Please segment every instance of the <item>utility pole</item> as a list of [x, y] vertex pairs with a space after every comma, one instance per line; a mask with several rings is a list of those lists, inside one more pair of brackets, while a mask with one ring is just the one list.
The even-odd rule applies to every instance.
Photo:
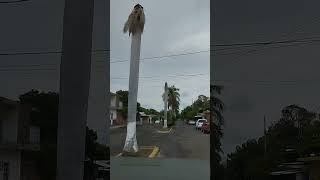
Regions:
[[62, 54], [60, 68], [60, 80], [59, 103], [59, 111], [57, 139], [57, 180], [82, 180], [84, 176], [85, 142], [86, 130], [87, 111], [90, 81], [91, 62], [92, 40], [93, 19], [94, 9], [94, 1], [65, 0], [63, 33]]
[[168, 90], [167, 81], [165, 84], [164, 92], [165, 90], [164, 95], [164, 124], [163, 128], [167, 128], [167, 116], [168, 102]]
[[266, 118], [264, 114], [264, 153], [266, 156], [267, 150], [267, 140], [266, 125]]

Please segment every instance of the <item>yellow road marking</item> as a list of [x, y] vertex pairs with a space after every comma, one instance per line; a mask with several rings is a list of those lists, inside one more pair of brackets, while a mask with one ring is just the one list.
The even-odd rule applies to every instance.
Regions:
[[152, 152], [149, 156], [149, 158], [155, 158], [158, 154], [160, 150], [159, 147], [155, 146], [154, 147]]

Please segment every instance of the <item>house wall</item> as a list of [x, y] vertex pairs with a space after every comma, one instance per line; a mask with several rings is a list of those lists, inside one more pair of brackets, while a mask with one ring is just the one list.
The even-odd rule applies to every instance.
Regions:
[[117, 105], [117, 96], [113, 95], [111, 97], [111, 105], [110, 103], [111, 107], [116, 107]]
[[[10, 150], [0, 150], [0, 163], [3, 162], [7, 162], [9, 163], [9, 167], [8, 169], [9, 173], [8, 180], [20, 180], [20, 176], [21, 158], [21, 153], [20, 151]], [[0, 176], [4, 175], [3, 174], [3, 171], [0, 170]], [[1, 176], [0, 179], [2, 178]]]
[[310, 173], [310, 179], [308, 180], [320, 180], [320, 161], [316, 161], [311, 164]]
[[117, 119], [115, 120], [115, 124], [118, 125], [125, 125], [126, 124], [126, 120], [121, 114], [117, 114]]
[[143, 116], [142, 118], [141, 116], [142, 122], [142, 124], [150, 124], [150, 118], [147, 116]]
[[1, 143], [5, 143], [3, 144], [10, 143], [17, 143], [18, 131], [18, 113], [17, 109], [9, 109], [5, 110], [4, 111], [3, 106], [0, 106], [2, 112], [0, 114], [1, 114], [0, 121], [1, 125], [0, 126], [1, 129], [0, 130], [1, 135], [0, 136]]

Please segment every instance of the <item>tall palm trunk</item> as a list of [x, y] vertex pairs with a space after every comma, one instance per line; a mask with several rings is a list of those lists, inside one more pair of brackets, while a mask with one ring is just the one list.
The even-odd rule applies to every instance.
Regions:
[[129, 31], [129, 37], [132, 32], [131, 50], [130, 69], [129, 81], [128, 104], [127, 128], [126, 139], [123, 150], [127, 152], [138, 152], [138, 147], [136, 133], [137, 106], [138, 85], [139, 73], [139, 61], [140, 57], [141, 39], [141, 35], [143, 31], [144, 25], [144, 14], [142, 5], [137, 4], [134, 8], [127, 21], [124, 27], [124, 32]]
[[137, 33], [132, 36], [131, 53], [130, 70], [129, 83], [128, 104], [128, 109], [127, 130], [126, 141], [124, 146], [124, 150], [129, 152], [133, 150], [135, 152], [139, 151], [138, 150], [137, 140], [136, 135], [136, 125], [137, 113], [136, 115], [137, 107], [137, 96], [138, 92], [139, 70], [140, 49], [141, 45], [141, 33]]

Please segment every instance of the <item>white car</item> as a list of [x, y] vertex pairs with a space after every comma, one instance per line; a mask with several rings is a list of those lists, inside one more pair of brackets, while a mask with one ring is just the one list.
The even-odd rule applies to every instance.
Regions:
[[160, 120], [156, 120], [155, 123], [156, 124], [160, 124]]
[[205, 119], [198, 119], [196, 123], [195, 124], [197, 130], [200, 129], [201, 129], [201, 128], [204, 122], [205, 123], [208, 121]]
[[188, 123], [190, 125], [195, 125], [197, 123], [193, 120], [189, 120]]

